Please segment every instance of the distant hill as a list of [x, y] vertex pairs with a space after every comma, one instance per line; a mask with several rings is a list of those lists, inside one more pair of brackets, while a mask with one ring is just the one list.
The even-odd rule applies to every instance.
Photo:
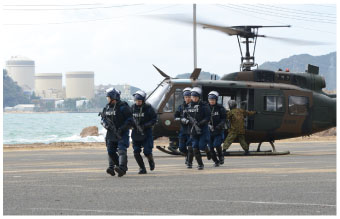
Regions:
[[6, 70], [4, 68], [3, 70], [3, 107], [12, 107], [18, 104], [26, 104], [30, 103], [30, 101], [28, 97], [24, 95], [24, 93], [21, 87], [17, 85], [17, 83], [13, 81], [11, 77], [9, 77]]
[[[209, 80], [211, 79], [211, 75], [213, 75], [214, 78], [212, 79], [215, 79], [215, 74], [209, 73], [211, 72], [206, 72], [202, 71], [200, 74], [198, 79], [203, 80]], [[180, 74], [176, 76], [176, 78], [183, 79], [188, 79], [190, 77], [191, 73], [182, 73], [184, 74]], [[216, 75], [216, 80], [219, 80], [220, 78], [220, 76]]]
[[283, 59], [278, 62], [266, 62], [259, 66], [260, 69], [277, 70], [280, 68], [284, 70], [284, 69], [289, 68], [291, 72], [304, 72], [307, 68], [307, 64], [311, 64], [314, 65], [319, 66], [319, 74], [325, 77], [326, 83], [326, 89], [331, 90], [336, 90], [336, 51], [328, 54], [320, 56], [312, 56], [307, 54], [295, 55], [288, 58]]

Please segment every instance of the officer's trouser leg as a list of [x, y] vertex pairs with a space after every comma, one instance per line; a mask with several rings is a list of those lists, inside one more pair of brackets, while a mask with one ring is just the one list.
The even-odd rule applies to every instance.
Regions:
[[197, 148], [195, 148], [193, 149], [196, 160], [198, 164], [198, 170], [200, 170], [204, 169], [204, 167], [201, 154], [199, 149]]
[[192, 168], [192, 165], [194, 154], [192, 146], [188, 146], [188, 157], [187, 168]]
[[188, 137], [186, 137], [183, 135], [181, 135], [181, 138], [179, 140], [179, 151], [184, 154], [185, 158], [185, 164], [189, 163], [188, 162], [188, 153], [187, 146], [186, 146], [188, 141]]
[[118, 173], [118, 177], [120, 177], [126, 174], [127, 168], [127, 151], [123, 150], [120, 150], [118, 151], [119, 155], [119, 166], [117, 166], [114, 168], [117, 173]]
[[118, 155], [116, 158], [115, 154], [116, 156], [115, 152], [114, 154], [108, 154], [108, 158], [109, 166], [106, 171], [106, 172], [112, 176], [116, 175], [115, 174], [114, 169], [115, 165], [119, 164], [118, 163]]
[[220, 164], [224, 164], [224, 156], [222, 151], [222, 147], [221, 146], [217, 146], [216, 149], [218, 156], [219, 162]]
[[241, 146], [245, 152], [245, 154], [249, 154], [249, 146], [246, 141], [245, 139], [245, 135], [238, 135], [239, 143], [240, 141]]
[[108, 158], [109, 166], [106, 171], [109, 174], [113, 176], [115, 175], [114, 169], [115, 165], [118, 165], [119, 161], [118, 162], [117, 147], [114, 142], [110, 141], [106, 141], [107, 150], [108, 154]]
[[146, 154], [147, 160], [148, 158], [149, 166], [151, 171], [154, 170], [155, 166], [155, 161], [154, 163], [153, 155], [152, 154], [148, 154], [147, 156]]
[[207, 145], [205, 148], [206, 155], [208, 160], [210, 160], [212, 157], [212, 152], [211, 152], [209, 147]]
[[216, 153], [213, 147], [210, 148], [211, 156], [211, 157], [215, 164], [214, 166], [217, 167], [219, 166], [219, 162], [217, 158]]
[[113, 169], [115, 165], [118, 165], [119, 163], [119, 158], [117, 154], [115, 153], [110, 153], [112, 154], [108, 154], [109, 169], [110, 168], [112, 168]]
[[147, 173], [146, 170], [144, 162], [142, 156], [141, 157], [140, 153], [134, 153], [134, 156], [137, 163], [140, 168], [139, 171], [138, 175], [139, 174], [145, 174]]

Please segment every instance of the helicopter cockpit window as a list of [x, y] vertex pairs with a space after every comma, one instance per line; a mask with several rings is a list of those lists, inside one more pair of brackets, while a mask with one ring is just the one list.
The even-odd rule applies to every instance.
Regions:
[[284, 111], [283, 102], [283, 97], [281, 96], [265, 96], [264, 99], [264, 109], [265, 111], [274, 112], [282, 112]]
[[164, 105], [163, 112], [173, 112], [174, 95], [175, 94], [172, 94], [169, 98], [166, 104]]
[[309, 102], [308, 97], [298, 96], [290, 96], [289, 99], [289, 113], [292, 115], [308, 115], [308, 106]]
[[182, 89], [178, 88], [177, 88], [175, 92], [175, 110], [177, 110], [179, 106], [183, 103], [183, 96]]

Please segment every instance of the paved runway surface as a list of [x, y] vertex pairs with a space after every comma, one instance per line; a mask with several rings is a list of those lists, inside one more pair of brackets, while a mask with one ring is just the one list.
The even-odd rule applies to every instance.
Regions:
[[[137, 175], [138, 168], [129, 147], [129, 171], [123, 178], [113, 177], [106, 174], [107, 160], [105, 148], [70, 149], [58, 150], [4, 151], [4, 161], [3, 188], [3, 215], [185, 215], [336, 215], [336, 142], [297, 142], [293, 143], [276, 143], [277, 151], [289, 150], [292, 154], [279, 156], [250, 156], [226, 157], [225, 164], [220, 167], [213, 167], [213, 162], [204, 159], [205, 169], [201, 171], [197, 170], [195, 160], [193, 169], [187, 169], [184, 164], [184, 157], [174, 156], [162, 153], [156, 149], [154, 153], [156, 165], [155, 170], [145, 175]], [[240, 146], [235, 144], [230, 150], [239, 150]], [[270, 149], [269, 145], [265, 144], [262, 149]]]

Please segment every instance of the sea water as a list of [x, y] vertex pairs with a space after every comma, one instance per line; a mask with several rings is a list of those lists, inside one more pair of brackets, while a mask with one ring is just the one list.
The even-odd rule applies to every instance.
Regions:
[[[24, 144], [41, 143], [64, 142], [104, 142], [106, 131], [100, 124], [100, 118], [97, 113], [33, 113], [15, 114], [3, 113], [3, 144]], [[90, 136], [83, 138], [80, 135], [82, 129], [89, 126], [97, 126], [99, 130], [99, 136]]]

